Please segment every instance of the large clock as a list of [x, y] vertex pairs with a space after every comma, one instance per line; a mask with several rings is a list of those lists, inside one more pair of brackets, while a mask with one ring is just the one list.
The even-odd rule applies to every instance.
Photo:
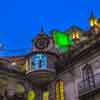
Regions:
[[48, 47], [50, 41], [49, 40], [48, 36], [43, 34], [44, 35], [39, 35], [35, 40], [35, 47], [39, 49], [44, 49]]

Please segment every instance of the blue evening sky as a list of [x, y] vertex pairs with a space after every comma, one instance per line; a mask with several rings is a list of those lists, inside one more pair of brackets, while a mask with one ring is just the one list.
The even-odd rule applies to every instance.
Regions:
[[[93, 10], [96, 16], [99, 17], [100, 17], [100, 0], [0, 0], [0, 42], [4, 44], [5, 46], [6, 52], [0, 51], [0, 55], [5, 55], [24, 54], [26, 49], [31, 48], [31, 41], [33, 37], [37, 35], [40, 31], [42, 24], [44, 27], [44, 29], [46, 33], [50, 33], [48, 32], [53, 29], [58, 29], [62, 31], [66, 30], [68, 28], [73, 25], [76, 25], [80, 27], [85, 30], [90, 27], [89, 26], [88, 19], [89, 19], [90, 13]], [[11, 54], [11, 50], [7, 50], [10, 49], [19, 49], [14, 52], [14, 50], [12, 50], [12, 52]], [[26, 48], [25, 50], [19, 48]]]

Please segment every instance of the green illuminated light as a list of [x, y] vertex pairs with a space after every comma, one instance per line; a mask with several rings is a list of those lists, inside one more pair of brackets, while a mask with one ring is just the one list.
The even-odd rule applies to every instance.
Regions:
[[65, 53], [63, 52], [68, 52], [69, 50], [68, 46], [70, 46], [74, 44], [74, 43], [70, 35], [68, 34], [63, 33], [65, 32], [55, 31], [54, 34], [54, 39], [56, 46], [59, 50], [59, 51]]
[[61, 45], [59, 46], [64, 46], [69, 44], [69, 40], [67, 35], [62, 32], [57, 31], [57, 32], [54, 33], [54, 37], [56, 44]]
[[71, 38], [68, 34], [66, 34], [63, 32], [56, 31], [54, 34], [54, 39], [56, 44], [60, 46], [68, 46], [73, 44], [73, 42]]

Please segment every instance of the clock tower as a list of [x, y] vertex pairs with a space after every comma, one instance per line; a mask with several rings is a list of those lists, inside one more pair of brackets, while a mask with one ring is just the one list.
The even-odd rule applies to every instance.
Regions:
[[[55, 63], [58, 61], [59, 57], [57, 54], [53, 41], [52, 37], [50, 37], [44, 32], [43, 28], [41, 28], [41, 32], [32, 40], [32, 49], [31, 54], [30, 52], [27, 58], [29, 62], [29, 66], [27, 72], [27, 76], [36, 86], [41, 87], [45, 86], [47, 84], [55, 79], [56, 74], [56, 70]], [[41, 85], [40, 83], [41, 81]]]

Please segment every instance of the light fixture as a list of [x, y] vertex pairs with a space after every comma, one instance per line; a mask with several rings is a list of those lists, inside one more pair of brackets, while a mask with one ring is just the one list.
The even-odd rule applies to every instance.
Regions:
[[16, 62], [12, 62], [11, 64], [12, 66], [16, 66], [17, 65]]
[[73, 45], [74, 45], [74, 41], [73, 40], [71, 36], [70, 38], [70, 35], [65, 33], [65, 32], [56, 31], [53, 33], [54, 43], [55, 41], [55, 46], [59, 51], [61, 53], [65, 53], [69, 51], [69, 47]]
[[92, 16], [90, 19], [90, 25], [91, 27], [99, 25], [98, 24], [98, 19], [96, 17]]
[[72, 38], [75, 40], [79, 40], [80, 38], [80, 33], [77, 31], [72, 33]]

